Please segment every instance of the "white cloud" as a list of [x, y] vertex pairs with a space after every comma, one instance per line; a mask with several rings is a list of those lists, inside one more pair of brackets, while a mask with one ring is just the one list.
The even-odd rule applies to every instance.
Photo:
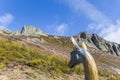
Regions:
[[46, 28], [47, 31], [45, 32], [50, 32], [47, 34], [52, 34], [55, 35], [53, 34], [61, 36], [66, 35], [66, 34], [68, 30], [68, 25], [70, 24], [61, 23], [60, 25], [57, 20], [56, 22], [55, 22], [52, 24], [46, 25], [47, 30]]
[[1, 16], [0, 17], [0, 29], [8, 28], [6, 27], [13, 21], [14, 17], [13, 15], [9, 14], [5, 14]]
[[76, 9], [77, 13], [81, 13], [81, 11], [88, 17], [93, 21], [97, 22], [98, 24], [99, 22], [104, 23], [109, 22], [108, 16], [107, 18], [104, 14], [100, 13], [102, 12], [100, 11], [92, 4], [86, 0], [67, 0], [67, 1], [71, 8], [72, 7], [75, 11]]
[[6, 29], [6, 27], [1, 25], [0, 26], [0, 30], [5, 29]]
[[56, 30], [58, 35], [64, 35], [68, 26], [67, 24], [61, 24], [57, 26], [56, 25]]
[[103, 33], [101, 34], [107, 34], [103, 37], [107, 40], [112, 41], [119, 43], [120, 43], [120, 20], [117, 20], [117, 21], [116, 25], [111, 24], [113, 25], [109, 25], [111, 26], [102, 30]]
[[[104, 28], [108, 28], [109, 26], [110, 24], [111, 26], [112, 21], [105, 15], [92, 4], [93, 3], [88, 2], [88, 0], [69, 0], [65, 1], [67, 4], [69, 4], [69, 5], [73, 10], [77, 12], [77, 14], [79, 14], [84, 13], [86, 17], [87, 16], [92, 22], [93, 23], [88, 24], [87, 30], [94, 30], [96, 32], [102, 31]], [[100, 35], [103, 36], [103, 35], [104, 34]]]
[[70, 7], [78, 13], [76, 14], [81, 14], [81, 12], [85, 14], [92, 22], [93, 23], [88, 24], [87, 30], [92, 30], [93, 32], [97, 32], [99, 35], [108, 40], [114, 42], [120, 43], [120, 36], [119, 38], [120, 34], [120, 20], [116, 20], [118, 21], [115, 23], [113, 23], [111, 19], [104, 14], [91, 3], [87, 0], [67, 0], [66, 3], [69, 4]]

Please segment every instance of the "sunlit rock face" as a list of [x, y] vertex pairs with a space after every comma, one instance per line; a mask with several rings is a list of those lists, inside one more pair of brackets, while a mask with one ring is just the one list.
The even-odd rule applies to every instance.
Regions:
[[31, 35], [35, 36], [44, 35], [42, 36], [47, 36], [47, 34], [45, 34], [42, 30], [35, 28], [37, 27], [31, 26], [23, 26], [22, 31], [21, 29], [21, 34], [27, 36]]
[[100, 50], [103, 51], [109, 52], [110, 54], [120, 56], [120, 44], [119, 44], [112, 42], [107, 41], [96, 34], [93, 34], [91, 35], [86, 32], [80, 32], [77, 36], [76, 40], [77, 40], [80, 45], [82, 41], [86, 43], [87, 46], [95, 48]]
[[11, 35], [16, 36], [20, 36], [21, 34], [19, 30], [18, 30], [14, 32], [13, 31]]
[[0, 29], [0, 33], [3, 34], [11, 34], [11, 32], [7, 29]]

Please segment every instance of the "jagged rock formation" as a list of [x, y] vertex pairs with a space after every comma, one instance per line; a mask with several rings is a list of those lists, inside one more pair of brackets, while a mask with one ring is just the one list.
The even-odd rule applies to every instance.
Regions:
[[[120, 56], [120, 44], [119, 44], [112, 42], [107, 41], [104, 39], [100, 37], [96, 34], [93, 34], [91, 35], [85, 32], [82, 32], [77, 35], [77, 40], [80, 45], [81, 41], [84, 41], [85, 42], [87, 46], [92, 47], [98, 49], [102, 51], [108, 52], [110, 54]], [[39, 37], [40, 35], [47, 36], [49, 36], [41, 30], [36, 28], [37, 27], [31, 26], [23, 26], [22, 30], [20, 31], [18, 30], [14, 32], [10, 32], [9, 30], [0, 30], [0, 34], [6, 34], [6, 35], [10, 34], [12, 36], [23, 36], [21, 35], [28, 36], [35, 36]], [[33, 41], [39, 42], [39, 41], [38, 39], [29, 39]], [[61, 37], [55, 36], [54, 37], [54, 38], [58, 39]], [[41, 41], [41, 39], [40, 42], [44, 42], [45, 41]]]
[[14, 32], [12, 32], [12, 35], [16, 36], [20, 36], [21, 34], [19, 30], [18, 30]]
[[42, 35], [47, 36], [42, 30], [38, 29], [37, 29], [33, 26], [23, 26], [22, 30], [21, 31], [22, 36], [23, 35], [27, 35], [25, 36], [30, 35], [37, 36]]
[[42, 30], [35, 28], [37, 27], [31, 26], [23, 26], [22, 30], [20, 31], [16, 31], [12, 33], [12, 35], [16, 35], [17, 36], [21, 35], [30, 36], [41, 36], [39, 35], [47, 36], [47, 34], [45, 34]]
[[0, 29], [0, 33], [3, 34], [10, 34], [11, 32], [7, 29]]
[[120, 56], [120, 44], [119, 44], [112, 42], [107, 41], [104, 39], [100, 37], [96, 34], [93, 34], [91, 35], [85, 32], [82, 32], [77, 35], [77, 40], [80, 45], [81, 41], [84, 41], [85, 42], [87, 46], [92, 47], [98, 49], [102, 51], [105, 51], [111, 54], [115, 55]]

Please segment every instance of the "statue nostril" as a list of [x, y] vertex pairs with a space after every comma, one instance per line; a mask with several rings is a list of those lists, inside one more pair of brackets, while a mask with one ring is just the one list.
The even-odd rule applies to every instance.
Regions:
[[71, 65], [67, 65], [70, 67], [68, 68], [73, 68], [75, 66]]
[[75, 65], [70, 62], [68, 64], [69, 69], [70, 68], [73, 68], [74, 66]]

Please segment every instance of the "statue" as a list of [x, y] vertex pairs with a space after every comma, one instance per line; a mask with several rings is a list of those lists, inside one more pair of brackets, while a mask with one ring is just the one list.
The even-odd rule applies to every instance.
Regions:
[[85, 44], [83, 42], [81, 46], [82, 48], [79, 47], [77, 43], [73, 37], [71, 37], [71, 39], [76, 49], [77, 50], [72, 51], [71, 54], [71, 58], [69, 63], [69, 67], [71, 68], [75, 66], [76, 65], [81, 64], [79, 63], [83, 63], [85, 74], [85, 80], [99, 80], [98, 77], [98, 73], [97, 69], [96, 64], [92, 56], [87, 50], [87, 48]]

